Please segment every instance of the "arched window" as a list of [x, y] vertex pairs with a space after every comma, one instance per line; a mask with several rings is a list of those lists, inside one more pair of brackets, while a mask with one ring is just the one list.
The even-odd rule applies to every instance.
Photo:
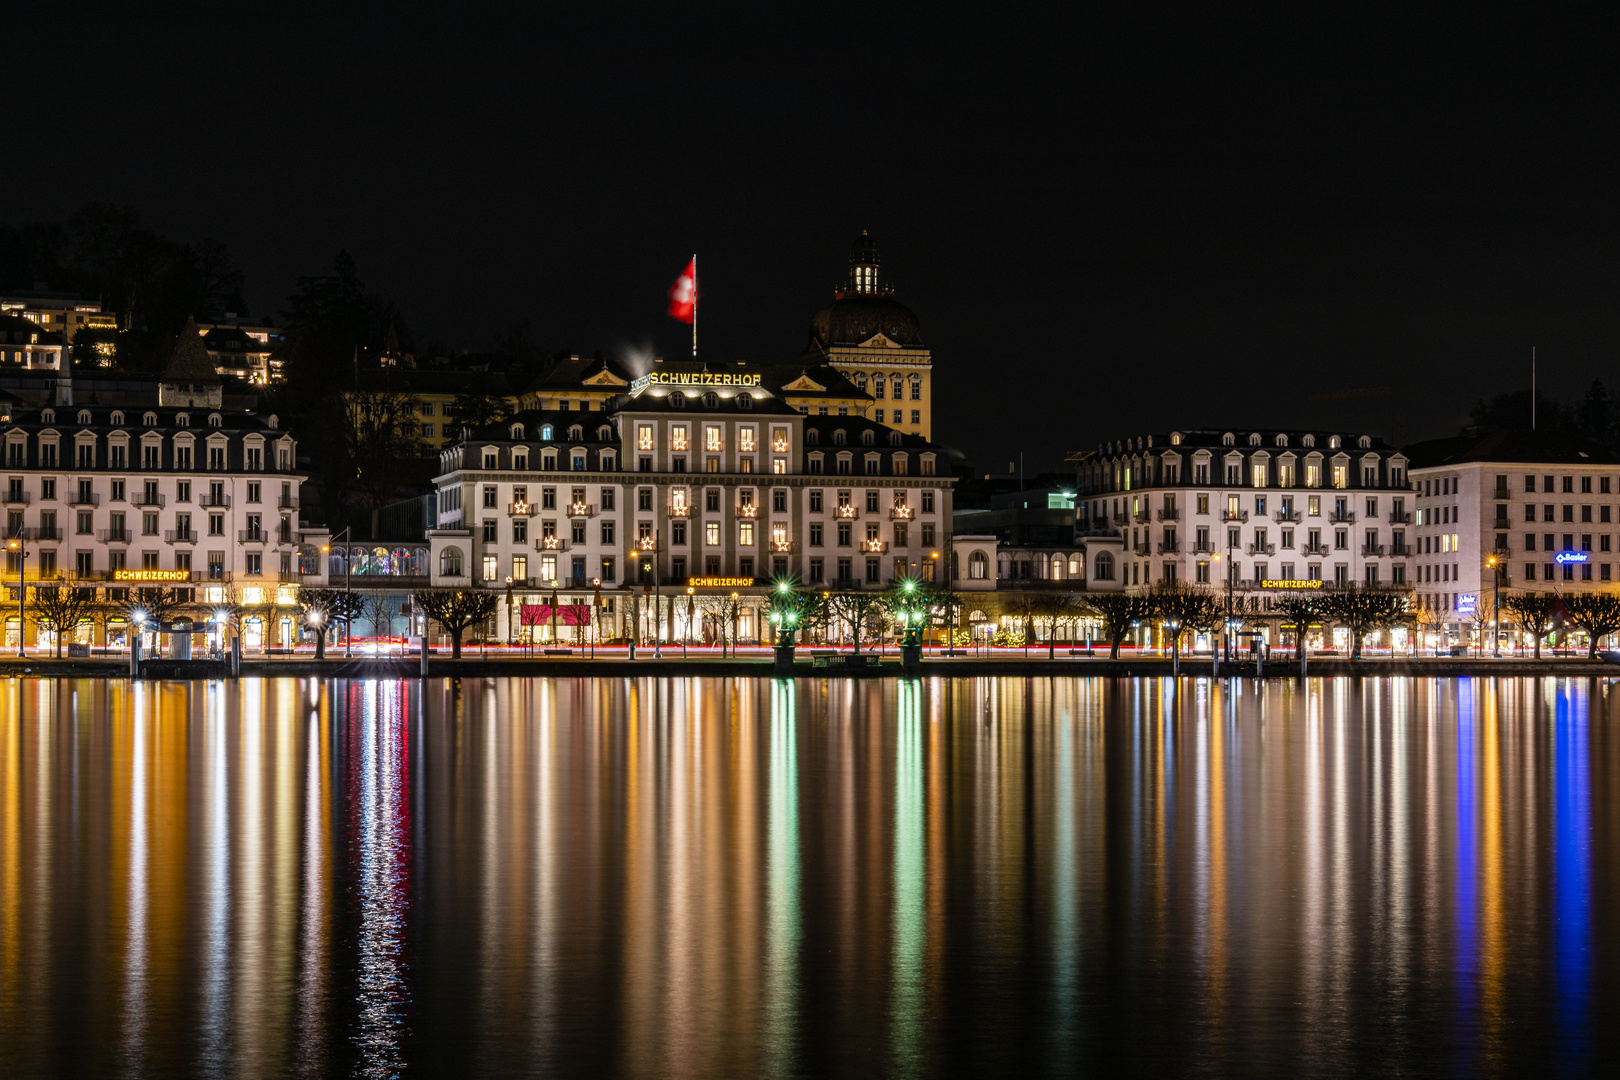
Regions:
[[1095, 557], [1093, 579], [1099, 581], [1114, 581], [1114, 563], [1112, 555], [1106, 552], [1101, 552]]
[[77, 422], [80, 424], [87, 425], [92, 422], [90, 410], [81, 410], [78, 414], [78, 418]]
[[573, 425], [568, 430], [568, 439], [575, 441], [583, 440], [583, 430], [582, 425]]
[[870, 430], [862, 431], [862, 444], [868, 446], [875, 445], [875, 434]]
[[1362, 449], [1370, 449], [1371, 441], [1369, 436], [1363, 435], [1358, 439], [1358, 447]]
[[515, 441], [524, 439], [524, 426], [518, 422], [510, 426], [510, 438]]
[[1223, 433], [1222, 440], [1222, 445], [1230, 446], [1235, 444], [1235, 436], [1232, 432]]
[[123, 425], [125, 422], [124, 414], [120, 411], [114, 411], [110, 417], [110, 423], [114, 425]]
[[671, 408], [680, 409], [684, 409], [686, 405], [686, 396], [680, 391], [672, 391], [668, 397], [668, 401]]
[[452, 546], [441, 550], [440, 575], [447, 577], [459, 577], [463, 575], [463, 554], [460, 548]]
[[208, 418], [208, 425], [215, 428], [222, 427], [222, 418], [220, 414], [216, 413], [211, 413]]
[[553, 429], [551, 424], [544, 424], [540, 430], [540, 438], [545, 441], [553, 440]]
[[1078, 554], [1074, 554], [1069, 557], [1069, 578], [1079, 578], [1083, 576], [1083, 564], [1082, 557]]
[[143, 416], [143, 425], [151, 427], [157, 425], [158, 421], [156, 412], [146, 412]]
[[1256, 432], [1251, 434], [1249, 441], [1249, 445], [1254, 446], [1260, 446], [1262, 443], [1262, 438], [1260, 433]]
[[54, 410], [48, 408], [41, 411], [41, 422], [46, 423], [55, 423], [55, 415]]
[[604, 425], [598, 428], [598, 441], [607, 442], [612, 440], [612, 426]]
[[845, 445], [847, 441], [847, 436], [844, 429], [836, 429], [833, 434], [833, 441], [834, 445]]
[[812, 429], [806, 429], [804, 436], [804, 440], [807, 445], [819, 445], [819, 431]]
[[702, 400], [703, 406], [708, 409], [717, 409], [719, 402], [719, 398], [717, 394], [713, 392], [708, 392], [703, 395]]
[[969, 578], [975, 580], [985, 580], [988, 576], [988, 560], [983, 551], [973, 551], [970, 557], [969, 564]]
[[744, 410], [751, 410], [753, 402], [752, 396], [747, 393], [741, 393], [736, 396], [736, 404], [739, 409]]
[[181, 412], [175, 415], [175, 425], [181, 427], [189, 427], [189, 414]]
[[890, 444], [896, 446], [902, 445], [902, 433], [898, 431], [894, 431], [890, 433], [889, 440]]

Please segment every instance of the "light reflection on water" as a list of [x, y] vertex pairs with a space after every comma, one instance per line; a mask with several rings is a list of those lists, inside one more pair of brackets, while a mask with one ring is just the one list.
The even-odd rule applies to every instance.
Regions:
[[1580, 1074], [1612, 1051], [1620, 856], [1620, 743], [1604, 682], [1593, 680], [1231, 682], [1148, 680], [601, 680], [371, 683], [282, 680], [224, 684], [0, 682], [0, 1058], [6, 1075], [561, 1075], [780, 1076], [1144, 1072]]

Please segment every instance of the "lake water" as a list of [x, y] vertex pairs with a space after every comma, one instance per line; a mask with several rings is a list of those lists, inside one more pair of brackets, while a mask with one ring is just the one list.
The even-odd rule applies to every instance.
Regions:
[[859, 1076], [1243, 1073], [1305, 1075], [1586, 1073], [1615, 1051], [1620, 1011], [1620, 738], [1606, 684], [1597, 680], [1325, 680], [1216, 684], [1149, 679], [765, 680], [625, 678], [354, 682], [285, 679], [213, 684], [0, 680], [0, 1074], [22, 1076]]

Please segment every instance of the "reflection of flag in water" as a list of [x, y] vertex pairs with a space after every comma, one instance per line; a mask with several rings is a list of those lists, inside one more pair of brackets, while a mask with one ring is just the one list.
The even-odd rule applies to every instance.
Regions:
[[[561, 625], [572, 626], [582, 626], [591, 624], [591, 605], [559, 605], [557, 609], [558, 621]], [[548, 604], [534, 605], [525, 604], [520, 607], [521, 626], [550, 625], [553, 608]]]
[[1549, 623], [1549, 633], [1555, 633], [1563, 630], [1568, 626], [1573, 624], [1573, 619], [1562, 597], [1558, 597], [1552, 607]]
[[688, 266], [669, 289], [669, 316], [685, 323], [695, 324], [697, 297], [695, 254]]

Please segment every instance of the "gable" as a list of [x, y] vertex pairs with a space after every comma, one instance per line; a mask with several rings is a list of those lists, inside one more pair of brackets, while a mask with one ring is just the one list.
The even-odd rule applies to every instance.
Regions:
[[796, 391], [819, 392], [825, 391], [826, 387], [816, 382], [805, 374], [781, 387], [785, 391]]

